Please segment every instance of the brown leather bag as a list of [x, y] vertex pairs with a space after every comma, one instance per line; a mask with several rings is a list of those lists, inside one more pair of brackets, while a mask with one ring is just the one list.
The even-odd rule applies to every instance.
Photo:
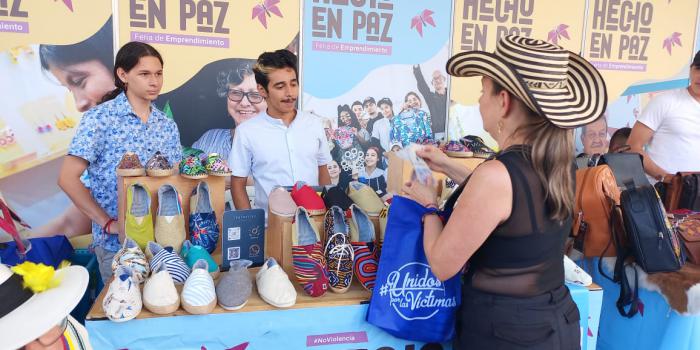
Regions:
[[666, 188], [665, 193], [663, 200], [663, 204], [667, 211], [673, 211], [679, 208], [679, 204], [681, 195], [683, 188], [683, 177], [689, 175], [696, 174], [700, 174], [699, 172], [678, 172], [673, 176], [669, 179], [665, 179], [664, 183]]
[[[575, 239], [574, 247], [580, 250], [587, 257], [616, 256], [616, 250], [613, 242], [611, 229], [613, 225], [618, 232], [623, 233], [618, 210], [614, 206], [620, 204], [620, 192], [612, 171], [607, 165], [593, 167], [577, 170], [576, 175], [576, 188], [575, 211], [573, 230], [573, 235]], [[619, 235], [622, 240], [624, 235]]]
[[681, 238], [682, 243], [685, 248], [688, 261], [696, 265], [700, 265], [700, 215], [692, 215], [685, 218], [677, 224], [677, 230]]

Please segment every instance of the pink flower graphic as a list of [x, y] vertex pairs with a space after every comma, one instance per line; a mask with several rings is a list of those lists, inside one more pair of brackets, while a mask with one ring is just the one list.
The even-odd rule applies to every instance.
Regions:
[[559, 24], [559, 25], [549, 32], [547, 41], [549, 41], [556, 45], [562, 38], [569, 39], [570, 39], [567, 29], [569, 28], [569, 26], [565, 24]]
[[231, 348], [225, 350], [244, 350], [248, 348], [249, 342], [244, 342], [244, 343], [237, 345]]
[[261, 4], [254, 6], [252, 10], [252, 19], [257, 17], [260, 23], [267, 29], [267, 18], [272, 16], [274, 14], [282, 19], [283, 16], [278, 6], [277, 6], [280, 2], [280, 0], [264, 0]]
[[423, 36], [423, 27], [428, 24], [434, 27], [437, 27], [432, 17], [434, 12], [425, 8], [419, 15], [413, 17], [411, 21], [411, 29], [415, 28], [421, 37]]
[[[72, 12], [74, 11], [72, 1], [74, 0], [62, 0], [62, 1], [67, 8]], [[59, 0], [54, 0], [54, 2], [57, 1]]]
[[668, 51], [669, 55], [671, 55], [673, 46], [677, 45], [682, 48], [681, 40], [680, 42], [680, 37], [682, 34], [678, 32], [673, 32], [670, 36], [664, 39], [662, 47], [667, 49], [666, 50]]

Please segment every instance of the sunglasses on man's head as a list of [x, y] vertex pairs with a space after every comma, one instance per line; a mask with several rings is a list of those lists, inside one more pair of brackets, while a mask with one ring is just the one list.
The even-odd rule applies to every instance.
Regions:
[[245, 92], [241, 90], [233, 89], [229, 89], [227, 95], [228, 99], [234, 102], [241, 102], [245, 96], [251, 104], [257, 104], [262, 102], [263, 98], [261, 94], [257, 92], [253, 91], [249, 92]]

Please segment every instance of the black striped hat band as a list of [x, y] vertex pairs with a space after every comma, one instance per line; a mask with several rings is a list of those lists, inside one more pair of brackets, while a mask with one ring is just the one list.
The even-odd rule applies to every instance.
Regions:
[[505, 36], [498, 41], [495, 52], [471, 51], [458, 53], [448, 60], [446, 69], [449, 74], [458, 77], [486, 76], [492, 78], [508, 91], [523, 101], [525, 105], [557, 126], [563, 128], [574, 128], [590, 123], [603, 115], [607, 106], [607, 93], [604, 80], [596, 68], [580, 56], [553, 44], [544, 41], [517, 36]]

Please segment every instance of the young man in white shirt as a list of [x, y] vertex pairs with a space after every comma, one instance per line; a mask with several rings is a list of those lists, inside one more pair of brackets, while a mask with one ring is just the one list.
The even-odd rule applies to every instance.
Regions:
[[698, 50], [690, 67], [689, 79], [690, 85], [686, 88], [674, 90], [657, 96], [651, 100], [634, 126], [628, 141], [631, 150], [644, 156], [644, 169], [651, 180], [661, 181], [679, 171], [700, 171], [700, 113], [700, 52]]
[[247, 176], [252, 176], [255, 182], [255, 206], [268, 212], [268, 195], [275, 186], [290, 186], [299, 181], [303, 181], [310, 185], [330, 185], [330, 177], [327, 166], [332, 160], [323, 127], [319, 119], [307, 113], [297, 111], [296, 104], [299, 93], [297, 59], [294, 54], [286, 50], [278, 50], [274, 52], [266, 52], [259, 56], [254, 70], [258, 91], [267, 101], [267, 110], [256, 117], [238, 127], [233, 140], [232, 148], [228, 161], [232, 170], [231, 191], [233, 201], [237, 210], [250, 208], [249, 198], [245, 189]]

